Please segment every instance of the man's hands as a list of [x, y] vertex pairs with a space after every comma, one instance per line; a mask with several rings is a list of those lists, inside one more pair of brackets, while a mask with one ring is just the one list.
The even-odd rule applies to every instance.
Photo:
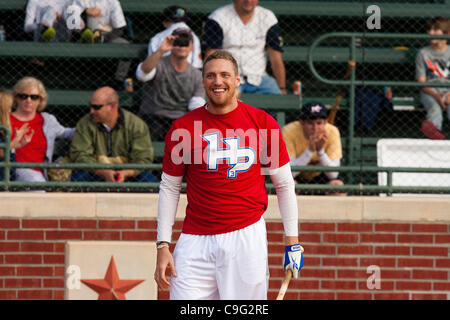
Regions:
[[166, 271], [168, 267], [171, 276], [177, 277], [176, 269], [175, 268], [172, 254], [170, 252], [169, 247], [164, 247], [157, 250], [157, 258], [156, 267], [155, 271], [154, 278], [158, 285], [161, 289], [165, 289], [169, 287], [170, 283], [166, 276]]
[[100, 17], [101, 15], [101, 9], [99, 8], [87, 8], [86, 10], [86, 14], [90, 16], [96, 17]]
[[173, 44], [175, 39], [176, 39], [176, 36], [169, 35], [169, 36], [164, 39], [161, 44], [159, 48], [144, 60], [141, 65], [141, 69], [143, 73], [148, 74], [155, 68], [158, 62], [165, 53], [172, 50], [174, 48]]
[[178, 37], [170, 35], [164, 39], [161, 44], [158, 50], [160, 50], [162, 54], [167, 53], [165, 52], [171, 51], [174, 47], [173, 42], [174, 44], [174, 40]]
[[298, 243], [297, 244], [289, 245], [285, 246], [284, 265], [283, 263], [285, 272], [290, 269], [292, 271], [293, 275], [293, 277], [297, 280], [300, 269], [303, 267], [304, 263], [303, 254], [304, 250], [302, 246]]
[[323, 150], [328, 138], [327, 134], [324, 130], [323, 132], [315, 134], [312, 134], [309, 138], [309, 147], [310, 151], [314, 152], [315, 151], [319, 152], [319, 151]]
[[117, 171], [109, 169], [100, 169], [95, 171], [95, 174], [102, 177], [107, 182], [124, 182], [126, 178], [134, 176], [134, 171], [132, 170], [119, 170]]

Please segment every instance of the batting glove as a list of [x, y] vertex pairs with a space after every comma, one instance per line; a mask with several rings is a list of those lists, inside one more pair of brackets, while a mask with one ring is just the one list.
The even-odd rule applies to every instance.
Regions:
[[302, 267], [303, 267], [304, 263], [303, 254], [304, 250], [302, 246], [299, 244], [295, 244], [293, 245], [285, 246], [284, 263], [284, 270], [287, 271], [288, 269], [292, 270], [293, 276], [296, 280], [298, 277], [299, 272]]

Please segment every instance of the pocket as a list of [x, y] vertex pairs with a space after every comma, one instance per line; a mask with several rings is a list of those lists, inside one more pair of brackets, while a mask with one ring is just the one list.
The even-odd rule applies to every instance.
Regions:
[[268, 254], [266, 230], [264, 220], [261, 220], [248, 228], [248, 230], [243, 230], [243, 239], [241, 239], [237, 254], [235, 258], [238, 259], [238, 267], [240, 279], [245, 283], [254, 285], [266, 281], [268, 270]]

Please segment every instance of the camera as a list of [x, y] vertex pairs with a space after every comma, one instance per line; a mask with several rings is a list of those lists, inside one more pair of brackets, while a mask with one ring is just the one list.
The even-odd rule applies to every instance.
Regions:
[[189, 46], [189, 44], [190, 40], [186, 37], [178, 37], [174, 40], [173, 44], [174, 46], [185, 47]]

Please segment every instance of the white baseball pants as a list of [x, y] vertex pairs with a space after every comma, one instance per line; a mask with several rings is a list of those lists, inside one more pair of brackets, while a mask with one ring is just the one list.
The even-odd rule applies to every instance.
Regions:
[[262, 217], [258, 222], [245, 228], [227, 233], [215, 235], [201, 235], [181, 234], [174, 251], [174, 262], [178, 277], [171, 277], [170, 299], [175, 300], [263, 300], [267, 299], [268, 275], [267, 239], [265, 222]]

